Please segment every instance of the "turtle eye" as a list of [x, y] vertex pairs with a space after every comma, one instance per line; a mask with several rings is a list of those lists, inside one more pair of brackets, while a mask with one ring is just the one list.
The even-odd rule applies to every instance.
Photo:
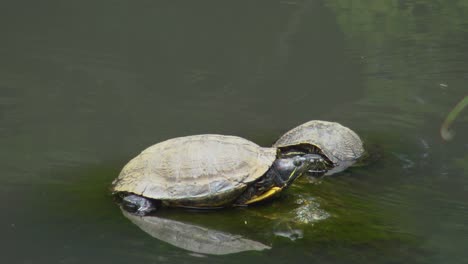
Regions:
[[293, 161], [294, 166], [297, 166], [298, 167], [302, 165], [303, 164], [302, 160], [296, 159]]

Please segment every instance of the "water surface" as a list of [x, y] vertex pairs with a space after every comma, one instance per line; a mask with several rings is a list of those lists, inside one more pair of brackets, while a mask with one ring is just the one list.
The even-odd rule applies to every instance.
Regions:
[[[220, 263], [448, 263], [466, 263], [468, 238], [468, 112], [462, 112], [451, 128], [457, 133], [451, 141], [444, 141], [439, 134], [440, 125], [452, 108], [467, 95], [468, 63], [468, 2], [389, 1], [384, 4], [373, 1], [239, 1], [228, 3], [216, 1], [84, 1], [74, 2], [50, 1], [6, 1], [0, 9], [0, 171], [0, 198], [3, 259], [11, 263]], [[258, 242], [272, 249], [223, 255], [193, 253], [152, 237], [124, 217], [109, 195], [107, 188], [125, 163], [147, 146], [172, 137], [204, 133], [236, 134], [268, 147], [288, 129], [312, 119], [337, 121], [353, 129], [364, 139], [373, 158], [369, 165], [354, 168], [314, 184], [303, 178], [277, 201], [257, 207], [210, 212], [164, 211], [161, 217]], [[317, 220], [306, 222], [296, 218], [304, 201]]]

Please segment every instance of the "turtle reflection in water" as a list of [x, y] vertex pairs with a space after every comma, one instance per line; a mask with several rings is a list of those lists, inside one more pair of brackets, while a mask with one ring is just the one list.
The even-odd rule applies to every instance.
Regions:
[[167, 206], [201, 208], [215, 208], [231, 206], [243, 206], [269, 199], [288, 187], [293, 181], [307, 171], [314, 170], [319, 167], [323, 170], [323, 157], [317, 154], [299, 153], [295, 151], [279, 151], [275, 148], [263, 148], [248, 140], [239, 137], [208, 134], [175, 138], [162, 142], [150, 147], [129, 162], [123, 169], [118, 177], [112, 184], [112, 190], [121, 200], [122, 206], [127, 210], [140, 215], [144, 215], [153, 211], [159, 206]]
[[[318, 163], [315, 167], [315, 170], [309, 173], [313, 176], [330, 175], [344, 170], [353, 164], [363, 156], [364, 152], [363, 143], [357, 134], [350, 129], [335, 122], [322, 121], [318, 120], [314, 120], [305, 123], [292, 129], [287, 132], [276, 141], [273, 146], [292, 155], [295, 154], [299, 155], [310, 154], [316, 154], [323, 157], [321, 167]], [[317, 168], [323, 168], [319, 171]]]
[[[278, 204], [253, 210], [240, 208], [227, 214], [210, 213], [199, 214], [193, 219], [189, 213], [180, 215], [181, 211], [166, 211], [159, 215], [144, 216], [136, 215], [125, 210], [122, 210], [123, 215], [144, 232], [157, 239], [186, 250], [197, 253], [216, 255], [232, 254], [247, 251], [259, 251], [271, 249], [270, 245], [275, 241], [275, 237], [283, 237], [293, 241], [303, 238], [304, 228], [312, 226], [316, 223], [328, 218], [329, 214], [321, 209], [315, 198], [311, 197], [307, 194], [294, 194], [285, 200], [286, 206]], [[257, 234], [256, 240], [252, 240], [250, 228], [254, 228]], [[249, 228], [245, 228], [247, 218], [249, 222]], [[233, 214], [240, 216], [233, 221]], [[216, 225], [216, 230], [210, 227]], [[230, 223], [221, 225], [217, 223]]]
[[123, 210], [123, 215], [149, 235], [160, 240], [180, 248], [197, 253], [216, 255], [220, 255], [236, 253], [246, 251], [261, 251], [266, 249], [270, 249], [270, 247], [259, 242], [248, 239], [241, 236], [182, 222], [154, 216], [140, 216], [129, 213]]

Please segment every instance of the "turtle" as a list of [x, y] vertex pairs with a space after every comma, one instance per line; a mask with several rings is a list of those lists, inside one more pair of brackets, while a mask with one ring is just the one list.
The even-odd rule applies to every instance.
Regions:
[[116, 179], [112, 182], [111, 190], [124, 209], [138, 215], [147, 215], [161, 207], [218, 208], [233, 206], [245, 206], [267, 200], [275, 196], [290, 185], [297, 178], [317, 164], [323, 163], [323, 159], [319, 154], [300, 153], [296, 155], [284, 155], [275, 148], [264, 148], [242, 137], [212, 134], [203, 134], [170, 139], [156, 144], [146, 149], [126, 164]]
[[288, 152], [294, 156], [297, 155], [309, 153], [317, 154], [323, 157], [321, 166], [316, 166], [315, 171], [310, 171], [309, 175], [315, 176], [330, 175], [344, 170], [353, 164], [362, 157], [365, 152], [362, 141], [358, 135], [350, 129], [336, 122], [323, 121], [319, 120], [312, 120], [296, 127], [290, 130], [280, 137], [272, 146], [278, 148], [285, 156]]

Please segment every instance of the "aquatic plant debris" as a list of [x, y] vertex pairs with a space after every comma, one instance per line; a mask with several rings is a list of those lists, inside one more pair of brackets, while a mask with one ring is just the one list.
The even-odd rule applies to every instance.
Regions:
[[462, 110], [467, 106], [468, 106], [468, 95], [467, 95], [459, 102], [447, 116], [442, 125], [440, 131], [441, 136], [443, 140], [448, 141], [453, 139], [456, 133], [452, 130], [450, 130], [450, 127]]

